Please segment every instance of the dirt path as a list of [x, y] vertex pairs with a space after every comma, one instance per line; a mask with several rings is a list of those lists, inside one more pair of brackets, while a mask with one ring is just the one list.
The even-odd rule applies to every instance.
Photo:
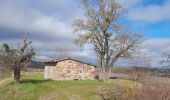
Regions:
[[11, 80], [11, 78], [7, 78], [5, 79], [0, 81], [0, 85], [1, 85], [6, 82], [10, 80]]

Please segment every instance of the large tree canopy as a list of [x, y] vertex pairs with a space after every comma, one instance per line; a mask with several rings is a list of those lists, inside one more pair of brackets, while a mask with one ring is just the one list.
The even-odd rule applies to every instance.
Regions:
[[73, 25], [76, 33], [77, 33], [76, 42], [77, 44], [82, 45], [83, 45], [88, 43], [93, 45], [94, 50], [97, 55], [99, 63], [102, 68], [102, 76], [105, 80], [106, 76], [106, 68], [110, 70], [111, 68], [117, 60], [121, 57], [126, 57], [132, 54], [136, 46], [137, 47], [143, 41], [142, 39], [142, 35], [131, 31], [127, 28], [123, 27], [123, 25], [119, 23], [119, 21], [123, 15], [124, 13], [124, 9], [114, 0], [82, 0], [82, 3], [84, 6], [85, 15], [84, 13], [85, 18], [83, 19], [76, 19]]

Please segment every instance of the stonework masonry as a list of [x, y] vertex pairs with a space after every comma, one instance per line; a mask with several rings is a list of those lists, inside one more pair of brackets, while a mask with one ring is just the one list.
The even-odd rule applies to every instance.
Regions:
[[92, 65], [84, 63], [74, 60], [70, 59], [65, 59], [67, 60], [64, 60], [56, 62], [50, 62], [46, 64], [44, 72], [44, 77], [45, 79], [60, 80], [91, 80], [95, 79], [95, 71], [96, 67]]

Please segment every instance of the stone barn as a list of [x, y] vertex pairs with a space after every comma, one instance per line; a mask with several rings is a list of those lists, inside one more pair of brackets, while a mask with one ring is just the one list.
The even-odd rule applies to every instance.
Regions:
[[96, 66], [90, 64], [77, 60], [69, 58], [65, 59], [64, 59], [53, 61], [55, 60], [51, 61], [47, 61], [43, 63], [45, 63], [44, 78], [46, 79], [59, 80], [91, 80], [95, 79], [96, 75], [95, 70], [96, 70]]

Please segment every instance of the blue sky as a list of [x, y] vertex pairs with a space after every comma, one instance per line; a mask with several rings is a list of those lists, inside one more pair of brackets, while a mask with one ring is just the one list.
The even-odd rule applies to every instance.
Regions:
[[[169, 17], [165, 18], [162, 16], [169, 16], [168, 14], [170, 11], [169, 7], [164, 7], [169, 5], [170, 0], [137, 0], [129, 0], [132, 1], [136, 1], [135, 5], [134, 3], [134, 8], [133, 6], [128, 8], [131, 14], [134, 11], [134, 14], [130, 15], [131, 17], [132, 15], [137, 16], [129, 20], [129, 18], [126, 19], [127, 21], [134, 30], [144, 33], [144, 36], [147, 38], [170, 38], [170, 22]], [[166, 11], [168, 13], [163, 13], [163, 14], [160, 12], [159, 11], [165, 12]], [[158, 18], [157, 18], [153, 16], [158, 16]], [[155, 10], [159, 9], [158, 10], [158, 11]], [[135, 9], [136, 9], [138, 10], [134, 10]], [[140, 16], [142, 17], [137, 17]]]
[[[161, 22], [153, 24], [146, 25], [144, 28], [146, 30], [144, 32], [146, 33], [146, 37], [153, 38], [170, 38], [170, 21], [166, 21], [168, 22]], [[148, 33], [150, 34], [147, 34]]]
[[145, 6], [146, 5], [155, 4], [161, 5], [166, 1], [164, 0], [143, 0]]
[[[18, 42], [22, 40], [24, 31], [30, 33], [29, 37], [33, 42], [33, 46], [35, 46], [38, 53], [36, 58], [42, 61], [48, 59], [49, 55], [53, 54], [53, 51], [57, 46], [64, 45], [73, 49], [72, 53], [74, 56], [83, 60], [94, 60], [94, 55], [90, 48], [86, 47], [82, 50], [79, 50], [73, 42], [74, 36], [73, 32], [72, 23], [75, 19], [83, 17], [83, 10], [81, 9], [80, 0], [0, 0], [0, 43], [6, 42], [17, 45]], [[132, 30], [143, 33], [145, 38], [149, 40], [144, 42], [140, 49], [142, 53], [148, 55], [154, 59], [158, 59], [158, 60], [162, 59], [160, 56], [162, 52], [169, 52], [170, 48], [169, 43], [170, 45], [170, 0], [117, 0], [128, 12], [121, 21], [125, 21], [125, 25], [131, 25], [129, 26]], [[15, 41], [16, 43], [12, 42]]]
[[136, 31], [140, 32], [144, 34], [144, 37], [149, 38], [170, 38], [170, 21], [168, 20], [164, 21], [162, 21], [154, 23], [147, 23], [149, 24], [145, 23], [141, 24], [133, 27], [134, 24], [138, 24], [138, 22], [129, 22], [133, 29]]

